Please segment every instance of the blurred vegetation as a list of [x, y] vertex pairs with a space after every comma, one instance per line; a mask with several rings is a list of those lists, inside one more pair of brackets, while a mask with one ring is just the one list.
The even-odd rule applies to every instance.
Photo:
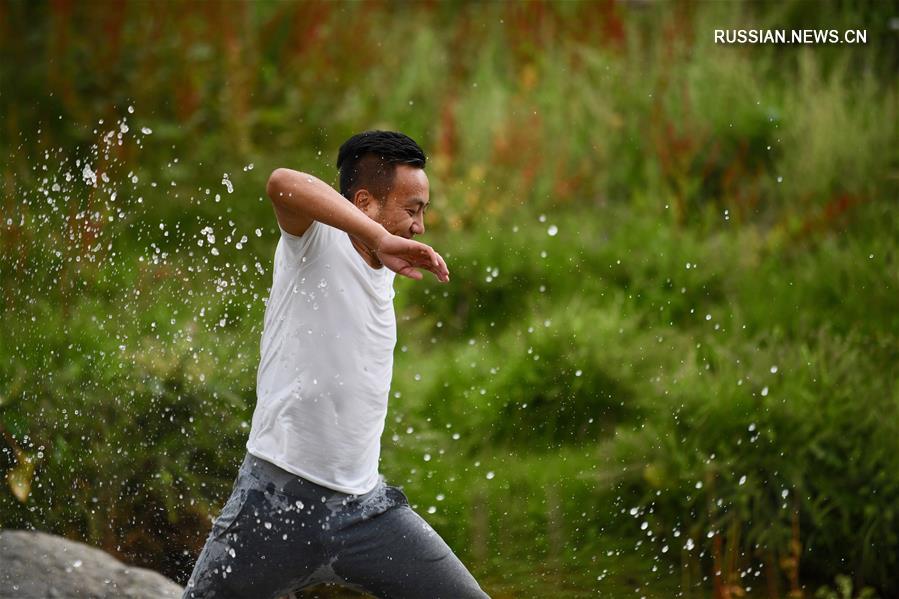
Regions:
[[[399, 333], [391, 407], [382, 443], [382, 471], [449, 542], [493, 597], [670, 596], [767, 597], [896, 595], [899, 564], [899, 332], [897, 32], [891, 3], [422, 2], [418, 3], [0, 2], [0, 96], [3, 184], [0, 353], [1, 527], [37, 528], [88, 542], [184, 582], [234, 479], [254, 406], [258, 345], [278, 231], [263, 188], [270, 170], [287, 165], [335, 182], [334, 155], [346, 136], [370, 128], [402, 129], [426, 148], [433, 206], [425, 240], [445, 255], [452, 283], [396, 281]], [[715, 46], [712, 31], [723, 27], [867, 29], [867, 45]]]

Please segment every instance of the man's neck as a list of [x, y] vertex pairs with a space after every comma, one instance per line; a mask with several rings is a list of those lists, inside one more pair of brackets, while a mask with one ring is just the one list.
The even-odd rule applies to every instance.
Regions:
[[354, 248], [371, 267], [377, 269], [383, 267], [383, 263], [378, 258], [376, 254], [363, 243], [354, 237], [350, 235], [351, 242]]

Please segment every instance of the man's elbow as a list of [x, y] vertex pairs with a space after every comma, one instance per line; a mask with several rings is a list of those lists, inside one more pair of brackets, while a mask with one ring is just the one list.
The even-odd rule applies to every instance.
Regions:
[[271, 174], [266, 185], [266, 193], [273, 202], [281, 198], [285, 184], [285, 180], [289, 174], [289, 170], [284, 168], [276, 168]]

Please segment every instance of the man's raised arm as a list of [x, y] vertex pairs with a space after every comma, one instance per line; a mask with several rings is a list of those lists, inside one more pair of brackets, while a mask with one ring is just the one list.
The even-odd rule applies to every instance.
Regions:
[[374, 252], [388, 268], [402, 275], [416, 279], [423, 278], [416, 268], [424, 268], [431, 271], [443, 282], [448, 281], [448, 270], [444, 261], [430, 246], [391, 234], [380, 224], [369, 217], [330, 186], [312, 175], [285, 168], [278, 168], [273, 171], [267, 183], [266, 191], [273, 204], [277, 219], [282, 229], [288, 233], [299, 236], [305, 233], [313, 221], [318, 221], [344, 231], [362, 242]]
[[381, 225], [369, 218], [326, 183], [309, 174], [285, 168], [278, 168], [271, 174], [267, 184], [266, 191], [273, 204], [277, 219], [282, 229], [294, 235], [302, 236], [315, 219], [316, 220], [340, 229], [359, 239], [369, 247], [374, 249], [379, 238], [389, 233]]

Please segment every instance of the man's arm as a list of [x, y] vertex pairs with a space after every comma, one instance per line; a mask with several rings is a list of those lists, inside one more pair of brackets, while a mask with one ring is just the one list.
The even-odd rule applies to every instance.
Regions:
[[416, 268], [424, 268], [432, 271], [442, 283], [448, 281], [448, 270], [444, 261], [430, 246], [390, 234], [385, 228], [365, 214], [330, 186], [312, 175], [285, 168], [278, 168], [273, 171], [267, 183], [266, 191], [273, 204], [278, 222], [282, 229], [291, 234], [301, 236], [315, 220], [339, 229], [358, 239], [375, 252], [386, 266], [399, 274], [416, 279], [423, 278]]
[[342, 230], [359, 239], [372, 249], [378, 238], [388, 233], [382, 226], [368, 217], [327, 184], [311, 175], [286, 168], [277, 168], [271, 175], [267, 184], [266, 191], [273, 204], [277, 219], [282, 229], [293, 235], [302, 236], [314, 220], [319, 221]]

